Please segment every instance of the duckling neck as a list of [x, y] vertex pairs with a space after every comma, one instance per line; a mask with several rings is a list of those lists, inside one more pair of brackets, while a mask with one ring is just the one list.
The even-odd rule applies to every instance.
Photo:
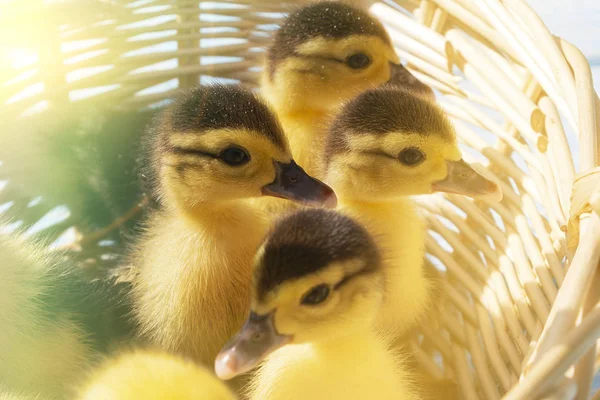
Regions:
[[[389, 200], [369, 200], [350, 198], [339, 195], [338, 200], [340, 209], [354, 215], [365, 224], [372, 234], [379, 238], [380, 243], [386, 245], [388, 240], [404, 236], [408, 232], [410, 236], [410, 243], [416, 245], [417, 248], [422, 248], [424, 242], [423, 223], [412, 200], [408, 197], [401, 197]], [[398, 247], [399, 243], [389, 243], [394, 248]], [[390, 253], [391, 249], [381, 249]]]
[[413, 202], [409, 197], [403, 197], [387, 200], [368, 200], [342, 196], [338, 196], [340, 207], [350, 210], [359, 209], [370, 218], [375, 218], [379, 217], [384, 218], [392, 216], [399, 217], [419, 218]]
[[384, 264], [386, 279], [386, 299], [380, 310], [378, 318], [378, 325], [387, 329], [391, 321], [394, 326], [393, 329], [399, 333], [404, 332], [415, 324], [429, 305], [432, 282], [426, 277], [423, 265], [423, 261], [425, 246], [425, 231], [423, 223], [412, 200], [407, 197], [403, 197], [389, 201], [371, 201], [345, 198], [341, 197], [339, 201], [339, 207], [362, 222], [365, 226], [376, 239], [385, 260]]
[[333, 114], [323, 110], [313, 110], [284, 110], [277, 112], [287, 136], [294, 160], [305, 169], [308, 174], [321, 178], [322, 174], [319, 158], [320, 150], [323, 146], [328, 126], [332, 118]]
[[376, 337], [374, 330], [374, 320], [370, 323], [361, 324], [361, 327], [356, 327], [350, 331], [345, 332], [340, 334], [339, 332], [335, 335], [317, 341], [311, 342], [311, 346], [318, 352], [322, 354], [327, 354], [331, 353], [334, 354], [345, 351], [356, 346], [358, 343], [367, 342]]
[[[291, 88], [283, 89], [274, 84], [267, 74], [263, 74], [261, 78], [261, 94], [276, 112], [278, 116], [287, 115], [310, 119], [312, 115], [329, 114], [336, 111], [328, 109], [318, 102], [311, 101], [310, 96], [298, 90], [294, 90]], [[339, 104], [332, 107], [340, 107]]]
[[248, 201], [242, 200], [232, 200], [230, 201], [201, 203], [190, 209], [180, 211], [183, 220], [189, 228], [195, 230], [208, 231], [214, 234], [223, 233], [230, 233], [244, 227], [258, 225], [264, 225], [263, 219]]
[[261, 213], [257, 213], [246, 201], [201, 204], [185, 212], [175, 209], [166, 209], [155, 214], [149, 220], [146, 234], [140, 242], [133, 255], [137, 271], [133, 287], [134, 309], [141, 336], [165, 350], [184, 353], [188, 356], [208, 365], [212, 363], [219, 350], [242, 325], [249, 306], [252, 259], [268, 228]]
[[[396, 253], [410, 242], [413, 251], [408, 252], [418, 258], [422, 256], [424, 246], [425, 236], [423, 223], [414, 203], [409, 197], [400, 197], [392, 200], [376, 201], [338, 197], [339, 208], [355, 216], [362, 221], [374, 236], [378, 238], [383, 251], [387, 253]], [[397, 242], [401, 237], [403, 241]]]
[[333, 119], [336, 114], [336, 109], [328, 109], [320, 107], [313, 107], [303, 103], [300, 106], [292, 101], [286, 101], [271, 93], [273, 89], [268, 85], [263, 85], [263, 94], [276, 113], [286, 134], [294, 160], [310, 175], [320, 178], [323, 176], [320, 161], [321, 151], [328, 128]]
[[272, 354], [267, 361], [257, 373], [255, 389], [250, 398], [254, 400], [269, 399], [273, 400], [336, 399], [412, 399], [408, 376], [395, 354], [390, 352], [385, 342], [372, 331], [367, 329], [331, 339], [307, 344], [285, 346]]

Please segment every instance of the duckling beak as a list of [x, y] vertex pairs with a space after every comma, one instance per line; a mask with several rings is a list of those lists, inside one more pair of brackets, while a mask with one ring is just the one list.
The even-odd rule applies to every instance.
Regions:
[[390, 77], [387, 84], [397, 87], [406, 89], [412, 92], [423, 96], [431, 100], [435, 100], [435, 95], [432, 89], [419, 80], [413, 75], [401, 64], [397, 64], [390, 62]]
[[293, 160], [286, 164], [274, 160], [276, 172], [276, 177], [274, 181], [262, 188], [263, 195], [277, 197], [287, 199], [311, 206], [323, 206], [329, 208], [334, 208], [337, 204], [337, 198], [333, 190], [328, 186], [322, 182], [310, 176], [299, 166]]
[[231, 379], [254, 368], [259, 362], [272, 352], [290, 342], [292, 337], [288, 335], [281, 335], [277, 333], [273, 320], [274, 312], [262, 315], [257, 314], [251, 311], [247, 320], [240, 332], [223, 347], [217, 356], [215, 362], [215, 373], [221, 379], [226, 380]]
[[472, 166], [461, 159], [457, 161], [447, 161], [448, 173], [447, 177], [440, 181], [433, 183], [432, 188], [433, 191], [444, 192], [464, 195], [478, 199], [485, 199], [491, 202], [498, 202], [502, 200], [503, 194], [501, 188], [494, 182], [486, 178], [475, 170]]

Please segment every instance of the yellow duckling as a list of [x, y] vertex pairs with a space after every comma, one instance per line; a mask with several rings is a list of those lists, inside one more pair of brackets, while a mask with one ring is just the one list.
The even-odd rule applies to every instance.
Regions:
[[252, 301], [250, 314], [242, 330], [223, 348], [215, 362], [217, 377], [229, 379], [252, 368], [266, 358], [265, 362], [257, 371], [252, 386], [250, 398], [255, 400], [356, 399], [400, 400], [414, 399], [408, 375], [398, 358], [390, 353], [383, 338], [374, 332], [373, 323], [386, 288], [379, 252], [374, 242], [365, 229], [351, 219], [333, 211], [311, 209], [292, 214], [278, 222], [257, 253], [252, 289]]
[[108, 280], [90, 281], [79, 267], [75, 267], [56, 254], [52, 255], [40, 244], [29, 241], [19, 235], [0, 235], [0, 385], [7, 393], [2, 395], [9, 399], [9, 393], [19, 396], [36, 398], [39, 393], [41, 398], [65, 398], [80, 375], [113, 341], [121, 338], [122, 330], [127, 324], [123, 314], [124, 298], [119, 287]]
[[261, 92], [273, 106], [288, 136], [294, 157], [311, 175], [318, 174], [320, 149], [330, 121], [343, 103], [365, 90], [388, 82], [399, 85], [434, 99], [433, 91], [414, 77], [400, 63], [389, 37], [382, 24], [366, 12], [341, 2], [323, 1], [303, 7], [289, 16], [275, 35], [274, 41], [268, 52], [267, 60], [261, 83]]
[[161, 208], [151, 213], [145, 231], [132, 255], [135, 274], [133, 289], [134, 313], [143, 336], [162, 349], [181, 353], [211, 366], [215, 356], [231, 335], [242, 326], [249, 305], [252, 258], [268, 228], [267, 220], [246, 199], [267, 195], [285, 198], [304, 203], [336, 206], [336, 197], [329, 187], [307, 175], [292, 159], [285, 136], [276, 118], [267, 106], [252, 92], [237, 86], [214, 85], [195, 88], [183, 96], [165, 111], [149, 138], [152, 176]]
[[83, 386], [77, 399], [82, 400], [162, 400], [166, 399], [179, 400], [235, 400], [235, 396], [230, 392], [228, 388], [209, 371], [187, 360], [165, 353], [154, 351], [139, 350], [123, 354], [108, 361], [89, 377], [89, 381]]
[[498, 200], [503, 196], [499, 187], [478, 173], [462, 159], [454, 128], [439, 107], [429, 100], [395, 88], [381, 88], [366, 91], [348, 103], [331, 126], [325, 147], [324, 166], [326, 172], [325, 179], [335, 190], [339, 198], [340, 210], [358, 218], [377, 239], [384, 256], [384, 268], [388, 293], [378, 317], [378, 325], [400, 335], [413, 327], [431, 303], [433, 283], [426, 275], [423, 266], [425, 229], [410, 196], [440, 191]]

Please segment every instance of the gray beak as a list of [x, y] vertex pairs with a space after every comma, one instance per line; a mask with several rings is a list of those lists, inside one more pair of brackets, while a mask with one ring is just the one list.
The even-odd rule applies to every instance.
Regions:
[[448, 174], [446, 178], [433, 184], [432, 189], [433, 191], [453, 193], [467, 196], [478, 199], [486, 199], [492, 202], [498, 202], [502, 200], [503, 194], [501, 188], [494, 182], [489, 180], [473, 169], [474, 168], [462, 159], [458, 161], [447, 161]]
[[250, 370], [254, 367], [268, 355], [277, 349], [283, 346], [291, 340], [291, 336], [282, 335], [278, 334], [275, 328], [273, 320], [274, 312], [263, 315], [259, 315], [251, 311], [247, 320], [240, 332], [224, 346], [217, 356], [215, 362], [215, 373], [221, 379], [227, 380]]
[[387, 84], [397, 87], [404, 88], [416, 94], [423, 96], [432, 100], [435, 100], [435, 94], [431, 88], [420, 81], [414, 76], [401, 64], [395, 64], [390, 61], [390, 77]]
[[276, 172], [276, 177], [274, 181], [262, 188], [263, 195], [277, 197], [291, 200], [300, 203], [312, 206], [323, 206], [329, 208], [334, 208], [337, 204], [337, 198], [333, 190], [328, 186], [322, 182], [310, 176], [299, 166], [293, 160], [287, 164], [274, 161]]

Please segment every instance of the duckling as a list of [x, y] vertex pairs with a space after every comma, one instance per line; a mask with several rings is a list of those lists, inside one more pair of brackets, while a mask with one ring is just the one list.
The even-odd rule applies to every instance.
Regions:
[[92, 373], [87, 382], [82, 388], [77, 399], [82, 400], [135, 400], [140, 399], [153, 400], [171, 399], [186, 400], [232, 400], [236, 398], [223, 383], [214, 376], [212, 372], [188, 360], [169, 354], [153, 350], [136, 350], [121, 354], [105, 362], [102, 366]]
[[43, 245], [16, 235], [0, 235], [0, 384], [8, 393], [34, 397], [39, 394], [44, 398], [63, 398], [69, 394], [70, 387], [78, 378], [82, 370], [88, 367], [115, 342], [122, 340], [126, 335], [127, 322], [125, 316], [127, 310], [123, 288], [107, 279], [92, 281], [85, 275], [83, 269], [73, 265], [56, 254], [50, 254]]
[[434, 98], [433, 91], [417, 79], [403, 67], [382, 24], [366, 12], [341, 2], [323, 1], [306, 6], [289, 15], [275, 35], [273, 43], [269, 49], [263, 74], [261, 78], [261, 92], [274, 107], [288, 136], [294, 158], [312, 175], [319, 173], [319, 152], [329, 124], [343, 103], [365, 90], [388, 82], [410, 89], [427, 97]]
[[267, 105], [252, 92], [237, 86], [212, 85], [198, 87], [185, 94], [164, 112], [148, 136], [150, 141], [151, 177], [160, 207], [151, 213], [143, 234], [132, 252], [134, 313], [142, 337], [163, 350], [180, 353], [211, 366], [215, 356], [231, 335], [242, 326], [249, 305], [252, 258], [268, 228], [268, 220], [247, 199], [262, 196], [275, 196], [307, 204], [319, 204], [334, 208], [336, 196], [329, 187], [306, 174], [292, 159], [286, 139], [278, 121]]
[[229, 379], [252, 368], [264, 359], [264, 363], [258, 370], [251, 385], [250, 399], [290, 400], [301, 399], [414, 399], [408, 375], [399, 359], [388, 350], [385, 339], [374, 332], [373, 323], [386, 289], [379, 251], [372, 238], [363, 227], [350, 218], [333, 211], [310, 209], [289, 215], [278, 222], [257, 253], [255, 271], [252, 283], [252, 298], [250, 314], [243, 328], [220, 352], [215, 362], [215, 371], [220, 378]]
[[430, 193], [437, 191], [454, 193], [497, 201], [501, 199], [502, 193], [498, 185], [482, 176], [462, 159], [454, 128], [440, 108], [428, 99], [397, 88], [385, 87], [366, 91], [347, 103], [331, 126], [326, 140], [324, 158], [325, 181], [333, 187], [339, 198], [340, 205], [338, 209], [358, 218], [377, 239], [385, 258], [384, 267], [387, 287], [386, 298], [378, 316], [378, 326], [400, 337], [413, 327], [431, 305], [435, 283], [426, 274], [423, 267], [425, 232], [424, 225], [410, 196]]

